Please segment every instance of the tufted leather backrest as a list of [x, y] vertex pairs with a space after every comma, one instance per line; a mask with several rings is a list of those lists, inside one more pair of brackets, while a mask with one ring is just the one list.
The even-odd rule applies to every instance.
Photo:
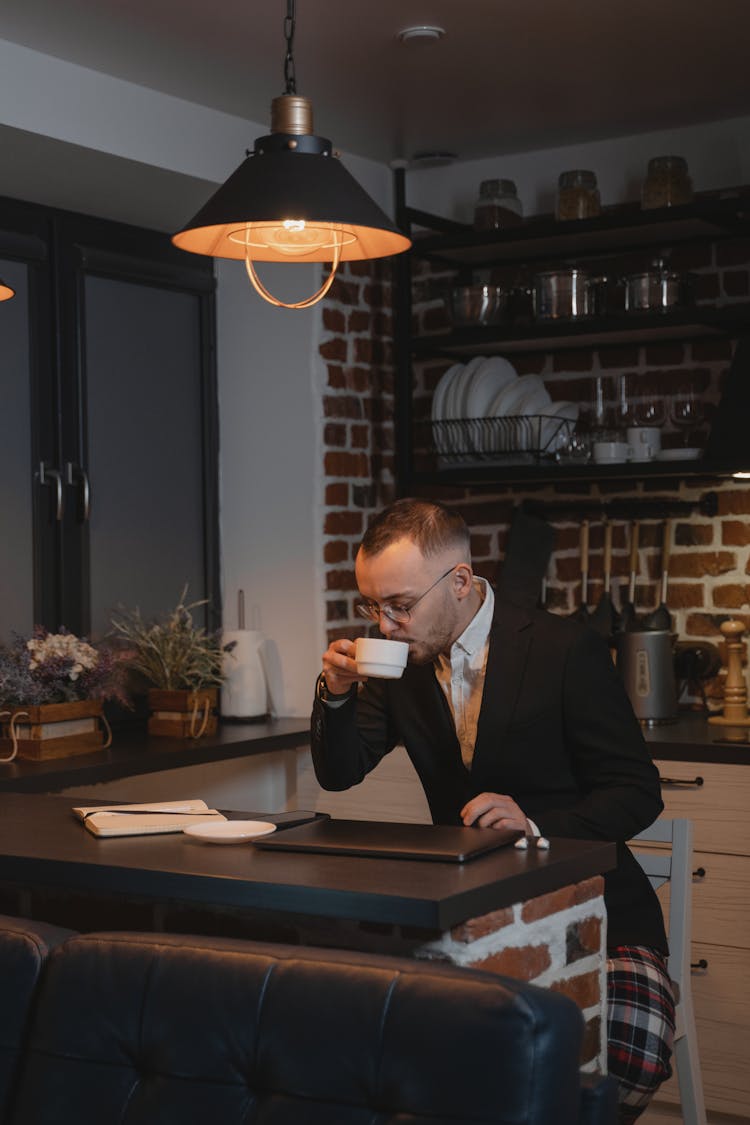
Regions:
[[500, 977], [431, 963], [306, 948], [204, 938], [123, 934], [79, 935], [52, 954], [38, 1004], [12, 1120], [13, 1125], [300, 1125], [475, 1125], [574, 1125], [580, 1114], [578, 1062], [583, 1023], [576, 1005], [561, 995]]
[[0, 915], [0, 1125], [5, 1122], [18, 1068], [36, 989], [46, 961], [52, 949], [71, 935], [72, 931], [51, 925]]

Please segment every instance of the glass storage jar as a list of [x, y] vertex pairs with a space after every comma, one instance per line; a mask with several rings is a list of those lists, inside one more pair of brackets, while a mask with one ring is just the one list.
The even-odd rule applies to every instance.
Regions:
[[595, 173], [588, 170], [570, 170], [559, 174], [556, 214], [557, 220], [571, 220], [591, 218], [601, 214], [600, 198]]
[[678, 156], [661, 156], [650, 159], [648, 163], [647, 175], [642, 188], [642, 209], [653, 209], [690, 203], [693, 199], [693, 187], [689, 174], [686, 160]]
[[507, 179], [492, 179], [480, 182], [479, 196], [474, 211], [474, 229], [480, 231], [498, 230], [519, 225], [522, 220], [522, 205], [517, 195], [517, 190], [514, 181]]

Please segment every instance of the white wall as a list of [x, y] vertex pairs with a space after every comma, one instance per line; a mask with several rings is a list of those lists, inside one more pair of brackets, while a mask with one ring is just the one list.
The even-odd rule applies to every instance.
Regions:
[[[268, 132], [268, 123], [249, 121], [103, 74], [0, 39], [0, 100], [3, 126], [158, 168], [219, 184], [239, 165], [256, 137]], [[341, 160], [379, 204], [388, 210], [391, 196], [389, 169], [374, 161], [344, 153]], [[3, 162], [13, 155], [3, 151]]]
[[[220, 491], [225, 621], [230, 628], [236, 627], [237, 590], [244, 590], [248, 626], [261, 628], [277, 650], [269, 674], [274, 711], [283, 716], [309, 713], [313, 681], [318, 672], [322, 650], [321, 541], [320, 499], [317, 485], [321, 460], [317, 352], [320, 316], [317, 308], [291, 311], [270, 307], [250, 292], [242, 263], [222, 262], [218, 264], [218, 367], [220, 374]], [[262, 270], [264, 282], [282, 300], [297, 299], [316, 289], [317, 269], [299, 266], [292, 272], [279, 266]]]

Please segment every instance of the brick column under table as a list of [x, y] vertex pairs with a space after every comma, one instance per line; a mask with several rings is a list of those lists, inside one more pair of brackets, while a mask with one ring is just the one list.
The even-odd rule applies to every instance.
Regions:
[[581, 1058], [582, 1069], [606, 1072], [606, 911], [603, 897], [604, 879], [598, 876], [469, 920], [414, 949], [415, 957], [443, 959], [455, 965], [489, 971], [523, 980], [564, 993], [577, 1003], [584, 1015], [585, 1029]]

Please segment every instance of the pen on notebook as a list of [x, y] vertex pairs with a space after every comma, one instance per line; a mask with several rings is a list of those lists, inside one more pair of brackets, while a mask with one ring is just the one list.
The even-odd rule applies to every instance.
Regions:
[[83, 820], [99, 813], [106, 813], [114, 815], [132, 815], [191, 816], [208, 816], [217, 815], [217, 810], [210, 809], [200, 810], [178, 810], [166, 808], [164, 809], [114, 809], [106, 808], [91, 809], [84, 813]]

